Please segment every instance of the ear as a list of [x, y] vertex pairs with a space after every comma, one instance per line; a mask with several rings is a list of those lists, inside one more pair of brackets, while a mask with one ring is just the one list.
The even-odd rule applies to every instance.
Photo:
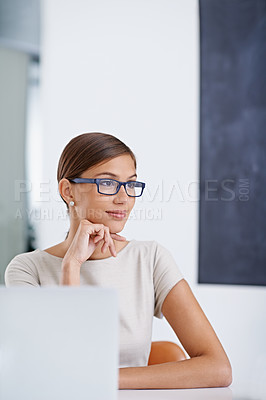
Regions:
[[72, 189], [71, 184], [66, 178], [64, 178], [59, 181], [58, 188], [60, 194], [63, 200], [64, 200], [68, 205], [71, 200], [74, 201], [73, 193]]

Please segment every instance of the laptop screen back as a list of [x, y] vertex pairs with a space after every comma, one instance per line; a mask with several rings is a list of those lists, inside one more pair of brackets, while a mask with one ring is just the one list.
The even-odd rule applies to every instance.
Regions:
[[20, 287], [5, 288], [1, 285], [0, 290], [0, 398], [6, 400], [25, 399], [30, 400], [77, 399], [112, 400], [117, 398], [119, 349], [118, 326], [119, 322], [118, 313], [118, 297], [114, 289], [87, 286], [79, 287], [42, 287], [38, 288]]

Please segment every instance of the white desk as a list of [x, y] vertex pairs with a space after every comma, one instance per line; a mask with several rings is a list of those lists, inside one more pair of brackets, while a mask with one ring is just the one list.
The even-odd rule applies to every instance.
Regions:
[[232, 400], [233, 398], [232, 390], [229, 388], [204, 388], [200, 389], [173, 389], [165, 390], [161, 389], [153, 390], [118, 390], [118, 400]]

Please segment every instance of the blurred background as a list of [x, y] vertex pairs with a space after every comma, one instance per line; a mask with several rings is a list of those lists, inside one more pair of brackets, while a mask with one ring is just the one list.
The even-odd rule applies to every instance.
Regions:
[[[264, 285], [207, 284], [199, 280], [200, 144], [200, 2], [196, 0], [27, 0], [0, 0], [0, 161], [2, 176], [2, 193], [0, 199], [0, 211], [1, 237], [0, 284], [4, 284], [4, 272], [8, 263], [16, 254], [40, 248], [44, 249], [64, 240], [69, 223], [65, 207], [58, 193], [56, 176], [57, 164], [63, 148], [71, 138], [81, 133], [96, 131], [113, 134], [126, 143], [136, 155], [138, 179], [147, 183], [143, 197], [136, 200], [135, 207], [122, 234], [129, 239], [156, 240], [170, 250], [227, 352], [233, 367], [233, 393], [238, 396], [266, 398], [266, 350], [265, 346], [266, 328], [265, 316], [266, 306], [266, 290]], [[154, 318], [153, 340], [170, 340], [179, 342], [167, 321]], [[254, 1], [254, 8], [256, 3], [265, 8], [265, 1]], [[226, 253], [226, 246], [221, 242], [221, 246]], [[249, 2], [239, 1], [240, 5]]]

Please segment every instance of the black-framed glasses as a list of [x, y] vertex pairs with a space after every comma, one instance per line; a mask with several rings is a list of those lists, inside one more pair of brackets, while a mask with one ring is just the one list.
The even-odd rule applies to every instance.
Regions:
[[97, 179], [97, 178], [93, 179], [85, 178], [76, 178], [72, 179], [67, 179], [71, 182], [76, 183], [93, 183], [97, 184], [98, 193], [106, 195], [115, 195], [119, 191], [121, 186], [123, 185], [125, 189], [128, 196], [133, 197], [140, 197], [142, 194], [145, 187], [145, 183], [137, 181], [131, 181], [123, 182], [112, 179], [101, 178]]

